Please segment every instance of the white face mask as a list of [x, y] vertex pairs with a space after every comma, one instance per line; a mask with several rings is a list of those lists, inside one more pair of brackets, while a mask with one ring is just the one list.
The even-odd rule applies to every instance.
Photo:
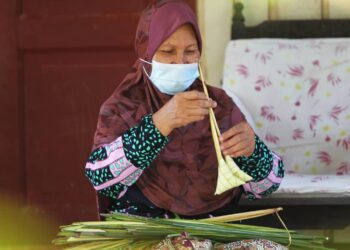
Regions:
[[144, 68], [146, 74], [152, 82], [157, 88], [161, 92], [170, 95], [174, 95], [177, 93], [182, 92], [189, 88], [199, 75], [198, 67], [198, 63], [184, 64], [167, 64], [158, 62], [154, 60], [150, 63], [140, 58], [141, 61], [151, 64], [152, 68], [150, 77]]

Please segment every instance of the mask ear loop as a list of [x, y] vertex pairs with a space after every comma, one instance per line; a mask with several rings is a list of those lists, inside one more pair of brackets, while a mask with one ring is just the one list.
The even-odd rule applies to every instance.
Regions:
[[[145, 63], [152, 65], [153, 64], [141, 58], [138, 58], [139, 60]], [[144, 71], [148, 78], [150, 78], [150, 76], [147, 72], [144, 66], [141, 67], [143, 67], [143, 71]]]
[[141, 58], [138, 58], [139, 60], [145, 63], [152, 65], [152, 63], [145, 60]]

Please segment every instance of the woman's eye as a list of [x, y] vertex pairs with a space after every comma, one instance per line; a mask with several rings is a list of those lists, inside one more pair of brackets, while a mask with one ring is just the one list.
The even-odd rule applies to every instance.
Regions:
[[171, 50], [162, 50], [161, 52], [166, 54], [170, 54], [174, 52]]
[[191, 54], [192, 54], [198, 51], [196, 50], [198, 49], [190, 49], [192, 50], [187, 50], [186, 53]]

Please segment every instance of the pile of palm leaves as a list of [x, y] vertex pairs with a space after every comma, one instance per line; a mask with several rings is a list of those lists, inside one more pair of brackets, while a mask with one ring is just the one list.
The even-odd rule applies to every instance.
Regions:
[[325, 238], [317, 236], [308, 236], [299, 234], [294, 231], [290, 231], [283, 229], [237, 224], [231, 222], [256, 217], [266, 214], [278, 211], [282, 209], [270, 209], [238, 214], [199, 220], [173, 219], [163, 219], [147, 218], [116, 213], [103, 215], [106, 217], [106, 221], [87, 222], [78, 222], [71, 225], [61, 227], [61, 232], [57, 235], [60, 237], [52, 242], [57, 245], [63, 245], [73, 250], [84, 249], [150, 249], [162, 240], [168, 236], [174, 236], [186, 232], [191, 236], [203, 239], [209, 239], [215, 242], [226, 243], [246, 239], [267, 239], [285, 245], [290, 245], [290, 249], [327, 249], [322, 245]]

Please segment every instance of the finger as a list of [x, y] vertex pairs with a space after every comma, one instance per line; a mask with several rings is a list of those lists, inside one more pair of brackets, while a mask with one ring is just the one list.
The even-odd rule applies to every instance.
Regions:
[[242, 150], [228, 155], [232, 156], [231, 157], [235, 158], [243, 156], [249, 157], [251, 154], [249, 154], [248, 150], [244, 149]]
[[189, 108], [199, 108], [197, 107], [204, 108], [215, 108], [217, 105], [217, 103], [211, 99], [207, 100], [195, 100], [187, 101], [186, 103], [186, 107]]
[[227, 147], [223, 149], [223, 153], [227, 155], [227, 154], [229, 155], [236, 152], [240, 151], [246, 148], [249, 148], [251, 146], [251, 142], [248, 140], [243, 140], [245, 141], [241, 141], [237, 143]]
[[221, 143], [221, 148], [222, 150], [226, 150], [226, 149], [234, 146], [245, 141], [249, 141], [249, 137], [244, 133], [238, 133], [240, 134], [236, 134], [232, 137]]
[[244, 127], [241, 122], [240, 124], [239, 122], [239, 124], [232, 127], [223, 133], [222, 134], [220, 137], [220, 141], [223, 142], [232, 137], [236, 135], [244, 132]]
[[254, 152], [255, 147], [255, 143], [252, 143], [252, 144], [244, 149], [236, 151], [237, 152], [232, 153], [232, 155], [233, 157], [244, 156], [248, 157], [252, 155]]
[[252, 137], [254, 134], [254, 132], [250, 126], [247, 122], [242, 122], [234, 126], [227, 131], [223, 134], [220, 140], [223, 142], [224, 141], [231, 138], [232, 137], [236, 134], [243, 133], [247, 135], [249, 136], [247, 137]]
[[183, 117], [184, 116], [186, 117], [189, 116], [204, 116], [209, 114], [209, 109], [207, 108], [193, 108], [191, 109], [186, 109], [185, 111], [181, 112]]
[[180, 93], [181, 96], [186, 99], [191, 100], [197, 99], [202, 100], [208, 100], [208, 97], [206, 96], [204, 92], [200, 92], [195, 90], [191, 91], [188, 91]]
[[229, 155], [233, 157], [237, 157], [242, 156], [250, 157], [254, 152], [255, 148], [255, 143], [251, 143], [250, 145], [244, 148], [230, 152], [227, 153], [227, 155]]

